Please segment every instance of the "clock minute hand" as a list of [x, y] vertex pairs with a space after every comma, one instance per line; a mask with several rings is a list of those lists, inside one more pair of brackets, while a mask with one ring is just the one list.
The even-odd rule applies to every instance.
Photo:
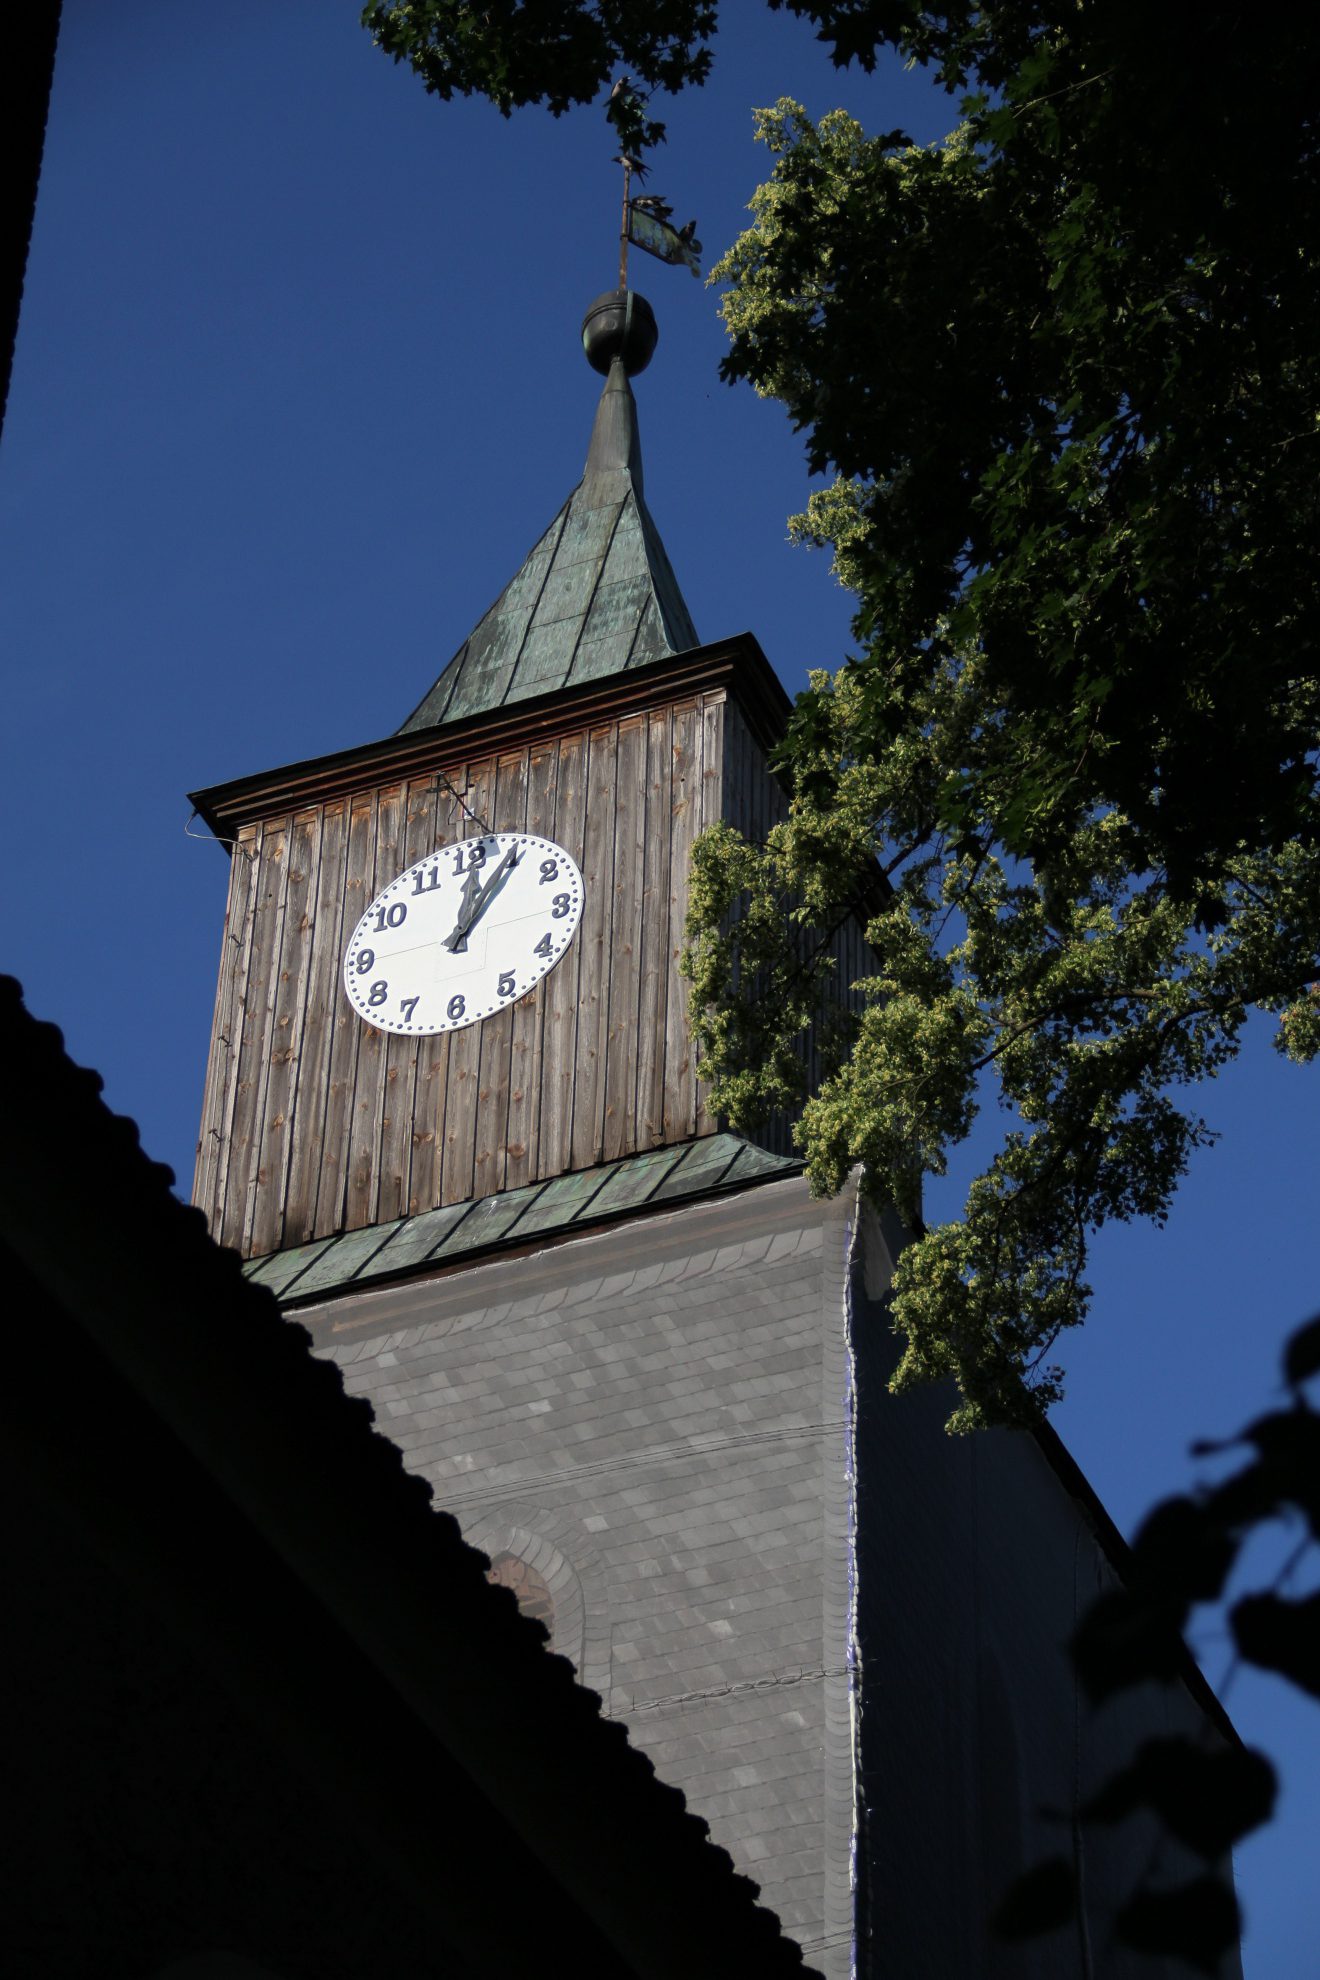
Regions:
[[511, 847], [503, 856], [483, 888], [477, 878], [475, 869], [469, 869], [456, 926], [443, 945], [455, 954], [466, 948], [466, 938], [501, 886], [507, 873], [517, 862], [517, 847]]

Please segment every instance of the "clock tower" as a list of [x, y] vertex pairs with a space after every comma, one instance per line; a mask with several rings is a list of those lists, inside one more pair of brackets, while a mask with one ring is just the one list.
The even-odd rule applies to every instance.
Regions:
[[[1087, 1944], [1145, 1867], [1146, 1833], [1081, 1833], [1081, 1808], [1143, 1735], [1202, 1725], [1214, 1706], [1194, 1677], [1092, 1721], [1062, 1650], [1085, 1603], [1114, 1581], [1122, 1546], [1055, 1441], [1019, 1434], [948, 1440], [945, 1394], [893, 1397], [885, 1294], [904, 1232], [852, 1182], [834, 1203], [812, 1200], [782, 1123], [755, 1145], [713, 1117], [694, 1061], [680, 961], [693, 839], [719, 819], [759, 839], [785, 810], [767, 759], [788, 717], [787, 697], [749, 634], [700, 644], [645, 501], [632, 380], [651, 360], [657, 329], [645, 300], [622, 290], [599, 298], [582, 327], [587, 360], [604, 379], [582, 478], [519, 569], [399, 729], [378, 742], [234, 781], [195, 796], [196, 810], [231, 850], [231, 880], [196, 1170], [195, 1203], [376, 1417], [515, 1600], [750, 1877], [821, 1975], [1089, 1973]], [[985, 1915], [1016, 1873], [1060, 1850], [1059, 1821], [1070, 1833], [1086, 1921], [1078, 1943], [1000, 1956], [985, 1931]], [[854, 921], [832, 937], [840, 986], [868, 974], [863, 931]]]
[[605, 378], [582, 479], [508, 585], [398, 731], [381, 742], [197, 793], [197, 811], [233, 849], [232, 877], [194, 1192], [218, 1238], [253, 1258], [505, 1192], [716, 1133], [691, 1054], [680, 960], [691, 842], [717, 818], [762, 832], [784, 802], [765, 760], [788, 710], [784, 693], [750, 635], [701, 646], [645, 502], [632, 378], [651, 358], [657, 329], [646, 301], [632, 292], [600, 298], [583, 325], [587, 358]]

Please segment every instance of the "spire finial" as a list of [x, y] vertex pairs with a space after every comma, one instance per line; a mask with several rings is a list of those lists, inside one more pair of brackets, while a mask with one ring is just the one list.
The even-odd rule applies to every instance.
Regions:
[[607, 376], [615, 359], [621, 359], [628, 377], [638, 375], [650, 362], [658, 341], [658, 327], [650, 303], [637, 291], [621, 289], [598, 296], [590, 306], [583, 320], [581, 333], [584, 351], [592, 368]]

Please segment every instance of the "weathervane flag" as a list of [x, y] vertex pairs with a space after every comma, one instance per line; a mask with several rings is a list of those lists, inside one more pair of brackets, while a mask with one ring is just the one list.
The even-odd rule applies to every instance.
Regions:
[[699, 244], [691, 241], [688, 229], [678, 230], [652, 213], [641, 210], [631, 201], [628, 206], [627, 238], [640, 248], [667, 263], [687, 266], [695, 277], [700, 277]]

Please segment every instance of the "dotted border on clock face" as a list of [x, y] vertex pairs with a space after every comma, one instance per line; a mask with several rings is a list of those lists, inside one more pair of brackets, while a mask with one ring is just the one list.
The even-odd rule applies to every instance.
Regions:
[[[345, 951], [341, 974], [346, 996], [359, 1016], [374, 1029], [393, 1036], [441, 1036], [460, 1031], [518, 1003], [546, 978], [564, 957], [579, 926], [585, 902], [585, 888], [577, 863], [560, 844], [522, 831], [498, 831], [445, 842], [398, 874], [372, 901], [355, 928]], [[369, 936], [377, 943], [395, 931], [374, 926], [394, 903], [442, 892], [452, 906], [462, 892], [461, 876], [451, 872], [446, 888], [418, 886], [418, 876], [428, 877], [442, 861], [478, 845], [490, 847], [493, 841], [498, 850], [486, 855], [485, 865], [492, 869], [512, 843], [538, 860], [564, 862], [564, 886], [556, 891], [569, 897], [562, 935], [554, 936], [549, 954], [530, 972], [520, 967], [513, 991], [451, 1019], [447, 1016], [436, 1022], [381, 1021], [377, 1014], [389, 1001], [373, 1006], [356, 994], [354, 962], [364, 948], [372, 948], [374, 969], [377, 955]], [[425, 947], [439, 951], [445, 938], [436, 935]]]

